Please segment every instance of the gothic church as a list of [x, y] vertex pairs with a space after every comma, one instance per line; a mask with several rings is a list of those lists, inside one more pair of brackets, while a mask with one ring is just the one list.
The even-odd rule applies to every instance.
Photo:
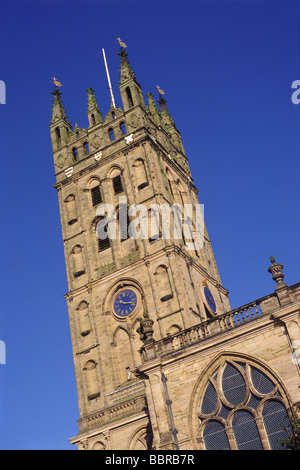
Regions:
[[[80, 450], [163, 450], [282, 449], [279, 440], [286, 437], [281, 427], [289, 425], [289, 416], [294, 405], [300, 402], [299, 375], [300, 321], [300, 284], [286, 286], [281, 265], [272, 257], [269, 270], [276, 284], [274, 292], [231, 311], [226, 288], [221, 283], [208, 232], [203, 224], [200, 246], [184, 236], [177, 237], [172, 223], [169, 237], [162, 236], [163, 219], [159, 207], [191, 207], [191, 218], [182, 222], [185, 234], [195, 229], [195, 213], [199, 202], [180, 134], [170, 114], [161, 89], [157, 102], [149, 92], [146, 102], [123, 45], [118, 52], [120, 67], [119, 91], [124, 108], [116, 108], [113, 101], [107, 115], [103, 117], [92, 88], [87, 89], [88, 110], [88, 128], [72, 127], [65, 112], [58, 83], [53, 92], [53, 104], [50, 128], [56, 179], [55, 187], [58, 195], [69, 290], [67, 300], [79, 405], [78, 435], [69, 440]], [[131, 237], [128, 228], [134, 218], [128, 208], [142, 206], [147, 209], [143, 219], [152, 224], [148, 236]], [[110, 237], [106, 224], [107, 237], [99, 237], [97, 229], [105, 217], [99, 211], [101, 207], [113, 207], [117, 237]], [[171, 223], [179, 214], [171, 211]]]

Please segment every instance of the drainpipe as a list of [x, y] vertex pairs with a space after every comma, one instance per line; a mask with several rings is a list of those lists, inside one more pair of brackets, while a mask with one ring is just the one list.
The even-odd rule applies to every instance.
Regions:
[[166, 403], [168, 407], [168, 410], [171, 423], [171, 431], [173, 435], [175, 443], [175, 446], [176, 450], [180, 450], [180, 449], [177, 437], [178, 432], [175, 427], [174, 422], [171, 405], [172, 404], [172, 400], [171, 402], [168, 392], [167, 383], [167, 379], [162, 371], [161, 375], [161, 379], [163, 383], [166, 399]]
[[299, 374], [300, 376], [300, 367], [299, 362], [297, 358], [297, 355], [294, 348], [285, 322], [274, 315], [270, 315], [270, 319], [282, 326], [283, 326], [285, 335], [287, 336], [288, 341], [292, 355], [293, 363], [295, 364]]

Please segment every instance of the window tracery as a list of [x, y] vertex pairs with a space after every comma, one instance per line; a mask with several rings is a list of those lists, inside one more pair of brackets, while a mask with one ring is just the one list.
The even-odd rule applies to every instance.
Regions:
[[290, 425], [287, 409], [287, 401], [281, 386], [265, 371], [248, 361], [227, 359], [223, 364], [219, 365], [209, 377], [200, 402], [198, 441], [205, 450], [283, 450], [280, 440], [287, 438], [284, 429], [288, 429]]

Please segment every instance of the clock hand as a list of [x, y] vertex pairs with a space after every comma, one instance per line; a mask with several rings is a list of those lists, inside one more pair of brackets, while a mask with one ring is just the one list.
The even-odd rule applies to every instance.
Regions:
[[121, 303], [125, 305], [126, 303], [126, 305], [129, 304], [133, 305], [135, 303], [133, 302], [125, 302], [121, 300], [118, 302]]

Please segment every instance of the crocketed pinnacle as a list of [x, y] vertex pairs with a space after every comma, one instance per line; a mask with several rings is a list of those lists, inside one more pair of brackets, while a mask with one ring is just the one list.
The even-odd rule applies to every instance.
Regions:
[[88, 113], [92, 113], [97, 114], [100, 118], [101, 122], [102, 120], [102, 115], [95, 97], [94, 90], [90, 87], [86, 90], [88, 94], [88, 107], [87, 109]]
[[149, 113], [157, 125], [160, 125], [160, 116], [159, 111], [155, 102], [153, 94], [150, 92], [147, 94], [146, 95], [148, 99], [148, 109]]
[[65, 111], [61, 98], [61, 92], [57, 89], [59, 88], [55, 88], [55, 89], [51, 94], [53, 95], [52, 116], [51, 122], [52, 124], [56, 121], [62, 119], [68, 122], [68, 118]]
[[166, 105], [167, 102], [166, 101], [164, 97], [160, 95], [160, 99], [158, 101], [160, 108], [160, 113], [163, 121], [165, 125], [169, 126], [173, 126], [175, 125], [173, 120], [170, 114]]
[[134, 73], [128, 60], [128, 55], [123, 47], [119, 53], [118, 54], [120, 58], [120, 83], [124, 82], [125, 80], [132, 79], [136, 80], [135, 74]]

